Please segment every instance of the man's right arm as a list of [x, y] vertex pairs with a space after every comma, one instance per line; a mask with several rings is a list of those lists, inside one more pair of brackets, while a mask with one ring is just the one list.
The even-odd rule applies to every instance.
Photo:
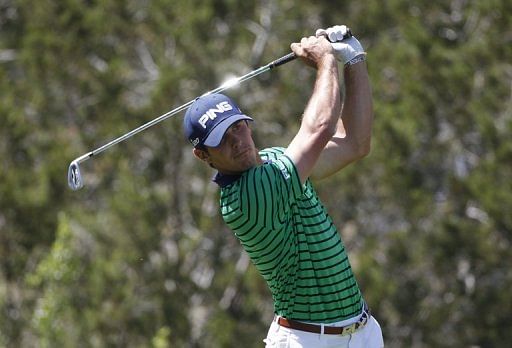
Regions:
[[316, 68], [317, 72], [314, 88], [303, 115], [300, 129], [289, 145], [285, 153], [295, 164], [302, 184], [308, 179], [320, 155], [328, 142], [336, 132], [338, 120], [341, 108], [337, 61], [331, 44], [322, 36], [318, 37], [303, 38], [300, 44], [296, 43], [291, 45], [292, 51], [307, 64]]

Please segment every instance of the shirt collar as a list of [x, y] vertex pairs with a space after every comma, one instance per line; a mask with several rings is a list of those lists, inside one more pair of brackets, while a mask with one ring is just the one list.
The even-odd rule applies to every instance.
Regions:
[[212, 181], [222, 188], [226, 187], [235, 182], [241, 177], [241, 174], [223, 174], [219, 172], [218, 171], [214, 177], [213, 177]]
[[[225, 174], [218, 172], [214, 175], [214, 176], [212, 180], [215, 184], [216, 183], [219, 187], [224, 188], [232, 184], [238, 180], [241, 176], [243, 174]], [[263, 164], [267, 164], [273, 162], [270, 160], [265, 160], [264, 159]]]

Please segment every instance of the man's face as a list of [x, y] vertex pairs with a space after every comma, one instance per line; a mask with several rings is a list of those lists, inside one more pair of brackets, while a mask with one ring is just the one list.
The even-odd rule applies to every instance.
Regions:
[[194, 154], [201, 159], [207, 162], [221, 173], [228, 174], [239, 174], [261, 163], [261, 160], [255, 147], [252, 137], [252, 133], [247, 121], [241, 120], [230, 126], [224, 135], [220, 144], [218, 147], [208, 147], [208, 151], [194, 149]]

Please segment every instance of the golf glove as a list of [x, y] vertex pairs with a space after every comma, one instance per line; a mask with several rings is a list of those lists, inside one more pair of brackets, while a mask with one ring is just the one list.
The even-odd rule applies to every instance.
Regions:
[[[315, 37], [324, 36], [331, 42], [332, 46], [335, 51], [337, 59], [345, 65], [351, 65], [361, 61], [365, 60], [366, 53], [358, 40], [353, 36], [350, 33], [350, 29], [343, 25], [338, 25], [324, 29], [318, 29], [316, 32]], [[350, 34], [349, 37], [344, 39], [347, 34]]]

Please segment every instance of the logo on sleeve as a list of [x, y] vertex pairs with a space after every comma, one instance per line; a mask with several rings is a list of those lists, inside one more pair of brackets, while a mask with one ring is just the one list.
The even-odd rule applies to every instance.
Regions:
[[287, 180], [290, 178], [290, 175], [286, 167], [285, 166], [281, 161], [277, 161], [276, 163], [279, 168], [284, 179]]

